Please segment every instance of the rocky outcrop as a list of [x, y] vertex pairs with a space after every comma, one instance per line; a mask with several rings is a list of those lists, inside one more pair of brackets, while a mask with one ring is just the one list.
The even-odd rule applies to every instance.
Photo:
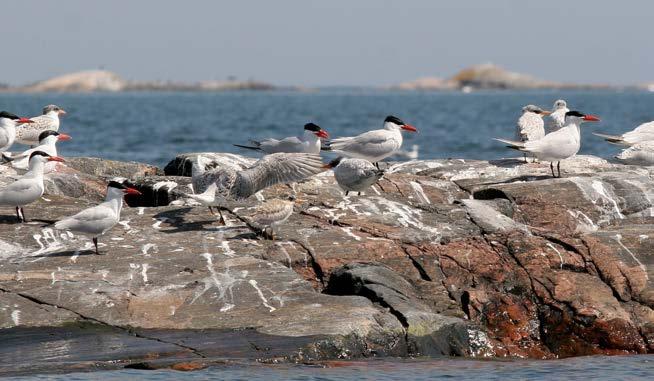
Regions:
[[[548, 165], [510, 159], [490, 162], [455, 160], [416, 161], [393, 165], [384, 179], [363, 196], [344, 197], [328, 171], [295, 186], [300, 200], [292, 217], [277, 231], [277, 241], [262, 240], [250, 218], [257, 199], [230, 204], [224, 214], [229, 226], [221, 226], [206, 208], [196, 207], [182, 196], [188, 191], [188, 174], [197, 154], [181, 155], [166, 167], [166, 177], [146, 176], [126, 180], [146, 193], [141, 199], [129, 199], [120, 224], [100, 239], [102, 256], [92, 255], [88, 238], [56, 231], [43, 223], [76, 212], [92, 201], [67, 195], [83, 175], [102, 183], [96, 171], [79, 165], [76, 177], [61, 170], [63, 187], [27, 209], [28, 216], [41, 222], [15, 225], [10, 208], [0, 208], [0, 338], [9, 343], [0, 353], [10, 359], [1, 366], [17, 368], [29, 357], [29, 369], [50, 366], [31, 343], [17, 345], [18, 336], [40, 342], [49, 340], [42, 327], [67, 345], [66, 360], [103, 367], [124, 365], [149, 367], [183, 361], [213, 362], [217, 358], [247, 358], [259, 361], [302, 361], [379, 356], [442, 355], [547, 358], [594, 354], [654, 353], [654, 289], [652, 283], [653, 187], [650, 168], [615, 165], [594, 157], [580, 156], [562, 162], [563, 179], [550, 178]], [[226, 154], [204, 154], [203, 166], [248, 165], [252, 159]], [[80, 355], [89, 334], [118, 346], [100, 346], [90, 354]], [[260, 193], [259, 199], [286, 196], [293, 190], [288, 186], [275, 186]]]

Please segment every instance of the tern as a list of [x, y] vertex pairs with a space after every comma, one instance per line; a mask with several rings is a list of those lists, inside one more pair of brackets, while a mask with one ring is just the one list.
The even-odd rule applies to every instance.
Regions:
[[601, 133], [592, 133], [595, 135], [603, 138], [610, 143], [625, 146], [631, 146], [638, 143], [654, 141], [654, 120], [640, 125], [633, 130], [620, 135], [609, 135]]
[[565, 123], [565, 116], [568, 111], [570, 111], [565, 100], [559, 99], [554, 104], [552, 110], [549, 115], [550, 119], [548, 123], [548, 132], [552, 132], [562, 128]]
[[54, 105], [48, 105], [43, 108], [43, 114], [39, 116], [31, 118], [32, 124], [17, 129], [16, 134], [16, 142], [27, 145], [34, 146], [39, 144], [39, 136], [43, 131], [50, 130], [58, 131], [60, 124], [59, 117], [66, 114], [64, 110], [58, 106]]
[[29, 170], [23, 176], [0, 191], [0, 205], [14, 206], [16, 209], [16, 214], [19, 222], [26, 222], [23, 207], [39, 199], [44, 194], [44, 187], [43, 178], [44, 164], [49, 161], [56, 161], [63, 162], [63, 159], [55, 156], [51, 156], [44, 152], [40, 151], [34, 151], [29, 158]]
[[[268, 239], [275, 240], [275, 228], [285, 222], [292, 214], [294, 209], [294, 205], [297, 200], [294, 196], [289, 196], [289, 200], [275, 199], [267, 200], [257, 207], [251, 219], [263, 227], [262, 232], [264, 238]], [[270, 229], [270, 233], [267, 233], [268, 229]]]
[[[264, 156], [251, 167], [243, 170], [230, 166], [226, 166], [206, 171], [195, 175], [192, 179], [193, 188], [196, 195], [203, 194], [207, 191], [211, 192], [210, 185], [216, 183], [213, 203], [206, 197], [205, 205], [217, 206], [219, 209], [225, 205], [228, 200], [241, 200], [247, 198], [264, 189], [276, 184], [297, 182], [324, 171], [323, 164], [319, 155], [304, 153], [277, 153]], [[221, 221], [224, 222], [221, 212]]]
[[29, 164], [29, 158], [32, 153], [37, 151], [41, 151], [53, 156], [57, 156], [57, 152], [56, 143], [59, 141], [64, 141], [72, 139], [69, 135], [50, 130], [42, 132], [39, 136], [39, 144], [36, 148], [29, 149], [19, 154], [11, 156], [12, 157], [2, 154], [2, 157], [5, 161], [10, 162], [12, 167], [19, 170], [28, 170]]
[[344, 158], [340, 157], [323, 166], [327, 168], [333, 169], [335, 179], [341, 188], [345, 191], [345, 195], [348, 196], [350, 191], [354, 192], [358, 192], [358, 196], [384, 176], [385, 171], [377, 168], [369, 161], [361, 159]]
[[[517, 124], [516, 137], [518, 140], [523, 142], [537, 140], [543, 138], [545, 135], [543, 116], [551, 113], [552, 112], [546, 111], [539, 107], [534, 105], [528, 105], [522, 108], [523, 113], [518, 120]], [[524, 156], [525, 162], [527, 162], [527, 156], [525, 153]]]
[[250, 140], [252, 146], [248, 146], [235, 144], [236, 147], [254, 150], [261, 151], [267, 154], [278, 153], [308, 153], [319, 154], [321, 149], [321, 138], [329, 138], [329, 134], [319, 126], [313, 123], [307, 123], [304, 127], [304, 132], [302, 136], [294, 137], [289, 137], [279, 140], [271, 138], [260, 141]]
[[650, 166], [654, 165], [654, 140], [648, 141], [637, 143], [625, 149], [619, 154], [613, 157], [623, 164]]
[[4, 111], [0, 111], [0, 153], [7, 151], [12, 146], [15, 141], [16, 135], [16, 126], [28, 123], [33, 123], [31, 120], [24, 118], [19, 117], [11, 113]]
[[416, 128], [405, 123], [395, 116], [387, 116], [384, 121], [384, 128], [382, 129], [369, 131], [354, 137], [344, 137], [331, 140], [328, 146], [330, 150], [346, 157], [365, 159], [371, 162], [376, 163], [391, 155], [400, 149], [403, 141], [401, 130], [417, 132]]
[[98, 246], [98, 237], [103, 235], [119, 222], [123, 201], [123, 196], [128, 195], [142, 195], [139, 191], [133, 188], [129, 188], [118, 182], [114, 181], [110, 181], [107, 187], [107, 192], [105, 201], [98, 205], [84, 210], [70, 217], [65, 218], [55, 223], [54, 228], [61, 230], [67, 230], [91, 236], [95, 247], [95, 253], [99, 255]]
[[560, 178], [560, 161], [573, 156], [579, 151], [581, 138], [580, 133], [580, 125], [584, 122], [596, 122], [601, 120], [597, 117], [592, 115], [586, 115], [576, 111], [570, 111], [566, 113], [564, 126], [560, 129], [546, 135], [541, 139], [533, 141], [521, 142], [495, 138], [495, 140], [508, 144], [508, 147], [514, 149], [531, 154], [539, 160], [549, 161], [553, 177], [557, 177], [554, 173], [553, 163], [557, 161], [557, 167]]

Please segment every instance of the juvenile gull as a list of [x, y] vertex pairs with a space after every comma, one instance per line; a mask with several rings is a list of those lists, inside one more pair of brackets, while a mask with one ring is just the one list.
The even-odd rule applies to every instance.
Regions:
[[[546, 111], [535, 105], [528, 105], [522, 108], [523, 113], [517, 121], [516, 137], [518, 140], [523, 142], [537, 140], [543, 138], [545, 135], [543, 116], [551, 113]], [[524, 153], [525, 163], [527, 160], [527, 155]]]
[[[275, 239], [275, 228], [283, 223], [292, 215], [295, 201], [296, 201], [295, 196], [290, 196], [289, 200], [273, 199], [265, 201], [257, 207], [252, 218], [255, 222], [263, 227], [262, 232], [265, 238], [273, 240]], [[268, 229], [270, 229], [270, 233], [266, 233]]]
[[44, 194], [43, 174], [44, 168], [44, 164], [49, 161], [58, 161], [63, 162], [64, 160], [55, 156], [51, 156], [44, 152], [40, 151], [35, 151], [30, 155], [29, 162], [29, 170], [23, 176], [0, 191], [0, 205], [13, 206], [16, 208], [16, 214], [19, 222], [26, 222], [23, 207], [39, 199]]
[[346, 197], [350, 191], [357, 192], [359, 196], [363, 190], [364, 191], [381, 179], [385, 171], [377, 168], [369, 161], [362, 159], [355, 159], [339, 157], [326, 164], [325, 168], [333, 169], [335, 179], [341, 188], [345, 191]]
[[119, 222], [123, 201], [123, 196], [127, 194], [132, 195], [138, 195], [142, 194], [138, 190], [127, 187], [120, 183], [112, 180], [108, 185], [106, 197], [104, 202], [96, 206], [84, 210], [70, 217], [65, 218], [55, 223], [54, 228], [61, 230], [67, 230], [91, 236], [95, 247], [95, 251], [99, 256], [98, 245], [98, 237], [104, 234]]
[[570, 111], [565, 100], [559, 99], [554, 104], [551, 112], [549, 115], [548, 128], [548, 132], [552, 132], [557, 130], [563, 127], [565, 123], [565, 116], [568, 111]]
[[279, 140], [270, 138], [260, 141], [250, 140], [252, 146], [241, 145], [235, 144], [236, 147], [244, 148], [263, 152], [267, 154], [278, 153], [310, 153], [319, 154], [321, 149], [321, 138], [328, 138], [329, 136], [327, 132], [317, 125], [313, 123], [307, 123], [304, 127], [304, 132], [301, 136], [293, 137], [289, 137]]
[[561, 176], [560, 171], [560, 160], [574, 156], [580, 150], [580, 125], [584, 122], [592, 122], [599, 121], [598, 117], [591, 115], [585, 115], [577, 111], [570, 111], [566, 113], [564, 126], [560, 129], [546, 135], [541, 139], [533, 141], [521, 142], [495, 138], [495, 140], [508, 144], [508, 147], [514, 149], [524, 152], [530, 153], [539, 160], [549, 161], [552, 174], [555, 178], [553, 163], [557, 162], [558, 175]]
[[43, 131], [50, 130], [58, 131], [60, 124], [59, 116], [67, 114], [66, 112], [58, 106], [54, 105], [44, 106], [42, 115], [31, 118], [32, 123], [27, 126], [24, 126], [16, 130], [16, 142], [22, 144], [34, 146], [39, 144], [39, 136]]

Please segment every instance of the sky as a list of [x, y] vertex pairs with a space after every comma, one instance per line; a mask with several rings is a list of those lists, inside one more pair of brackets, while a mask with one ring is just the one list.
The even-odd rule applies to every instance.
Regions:
[[427, 76], [449, 77], [468, 65], [491, 62], [511, 70], [530, 74], [543, 79], [577, 83], [633, 84], [654, 81], [654, 41], [651, 28], [654, 1], [644, 0], [623, 1], [559, 0], [534, 1], [520, 0], [397, 1], [375, 0], [279, 0], [275, 1], [129, 0], [98, 1], [92, 0], [3, 0], [0, 40], [3, 50], [0, 66], [0, 82], [14, 85], [27, 83], [74, 71], [103, 68], [113, 71], [128, 79], [190, 81], [227, 78], [256, 79], [279, 85], [317, 86], [350, 85], [355, 86], [388, 85]]

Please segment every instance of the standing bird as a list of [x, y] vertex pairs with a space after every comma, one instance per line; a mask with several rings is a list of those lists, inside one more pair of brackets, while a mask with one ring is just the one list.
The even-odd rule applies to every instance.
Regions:
[[[518, 120], [517, 124], [516, 137], [519, 140], [523, 142], [537, 140], [543, 138], [545, 135], [543, 116], [551, 113], [540, 108], [540, 107], [533, 105], [527, 105], [522, 108], [523, 113]], [[524, 159], [527, 163], [527, 155], [524, 153]]]
[[60, 124], [59, 117], [66, 114], [66, 112], [58, 106], [54, 105], [48, 105], [43, 108], [43, 114], [39, 116], [31, 118], [32, 124], [17, 129], [16, 134], [16, 142], [27, 145], [34, 146], [39, 144], [39, 135], [46, 130], [51, 130], [58, 131]]
[[355, 159], [338, 157], [323, 167], [333, 169], [335, 178], [340, 187], [345, 191], [345, 195], [348, 196], [350, 191], [361, 193], [374, 184], [383, 177], [385, 171], [377, 168], [369, 161], [362, 159]]
[[553, 108], [549, 116], [550, 118], [548, 125], [548, 132], [553, 132], [563, 127], [565, 123], [565, 117], [566, 113], [570, 111], [565, 100], [560, 99], [554, 102]]
[[263, 152], [267, 154], [278, 153], [310, 153], [319, 154], [321, 149], [321, 142], [320, 138], [329, 138], [329, 134], [319, 126], [313, 123], [307, 123], [304, 127], [304, 132], [302, 136], [294, 137], [289, 137], [279, 140], [270, 138], [260, 141], [250, 141], [253, 146], [249, 146], [234, 144], [237, 147], [254, 150]]
[[401, 130], [405, 130], [413, 132], [417, 132], [416, 128], [405, 123], [395, 116], [387, 116], [384, 122], [384, 129], [374, 130], [352, 137], [345, 137], [333, 139], [328, 145], [330, 150], [347, 157], [364, 159], [374, 163], [376, 163], [391, 155], [395, 152], [400, 149], [403, 141]]
[[[276, 199], [268, 200], [258, 206], [255, 211], [251, 219], [263, 227], [262, 232], [263, 236], [267, 239], [275, 240], [275, 228], [285, 222], [292, 214], [294, 209], [294, 205], [297, 200], [294, 196], [290, 196], [288, 200]], [[270, 228], [270, 233], [266, 232]]]
[[110, 181], [107, 187], [107, 193], [104, 202], [96, 206], [84, 210], [70, 217], [65, 218], [55, 223], [54, 228], [61, 230], [67, 230], [91, 236], [95, 247], [95, 253], [99, 255], [98, 246], [98, 237], [103, 235], [119, 222], [123, 201], [123, 195], [142, 195], [139, 191], [133, 188], [129, 188], [118, 182], [114, 181]]
[[4, 111], [0, 111], [0, 153], [7, 151], [13, 144], [15, 140], [16, 136], [16, 126], [19, 125], [29, 123], [34, 123], [30, 120], [25, 118], [19, 117], [11, 113]]
[[557, 166], [559, 177], [561, 176], [560, 169], [560, 160], [574, 156], [580, 150], [580, 125], [584, 122], [595, 122], [601, 120], [597, 117], [592, 115], [585, 115], [577, 111], [570, 111], [566, 113], [564, 126], [559, 130], [549, 133], [539, 140], [523, 142], [519, 142], [495, 138], [495, 140], [508, 144], [508, 147], [514, 149], [524, 152], [530, 153], [535, 157], [544, 161], [549, 161], [553, 177], [557, 177], [554, 173], [553, 162], [557, 162]]
[[16, 212], [19, 222], [27, 222], [23, 208], [24, 206], [33, 202], [40, 198], [44, 192], [43, 174], [44, 168], [44, 164], [49, 161], [56, 161], [63, 162], [64, 160], [55, 156], [51, 156], [44, 152], [40, 151], [35, 151], [30, 155], [29, 162], [29, 171], [20, 178], [0, 191], [0, 205], [15, 206]]
[[[239, 200], [247, 198], [266, 188], [279, 183], [290, 183], [300, 181], [323, 171], [323, 164], [319, 155], [303, 153], [277, 153], [264, 156], [251, 167], [243, 170], [227, 166], [206, 171], [192, 177], [193, 188], [196, 195], [206, 192], [212, 184], [216, 184], [212, 206], [217, 206], [219, 209], [225, 205], [228, 200]], [[221, 223], [225, 222], [221, 212]]]
[[617, 136], [615, 135], [609, 135], [601, 133], [592, 133], [595, 135], [603, 138], [610, 143], [625, 146], [630, 146], [639, 143], [654, 141], [654, 120], [640, 125], [633, 130]]
[[12, 167], [19, 170], [27, 170], [29, 166], [29, 158], [32, 153], [38, 151], [44, 152], [51, 156], [57, 156], [57, 152], [56, 143], [59, 141], [64, 141], [72, 139], [69, 135], [50, 130], [42, 132], [39, 136], [39, 144], [36, 148], [29, 149], [17, 155], [9, 156], [2, 154], [2, 157], [5, 161], [10, 162]]

